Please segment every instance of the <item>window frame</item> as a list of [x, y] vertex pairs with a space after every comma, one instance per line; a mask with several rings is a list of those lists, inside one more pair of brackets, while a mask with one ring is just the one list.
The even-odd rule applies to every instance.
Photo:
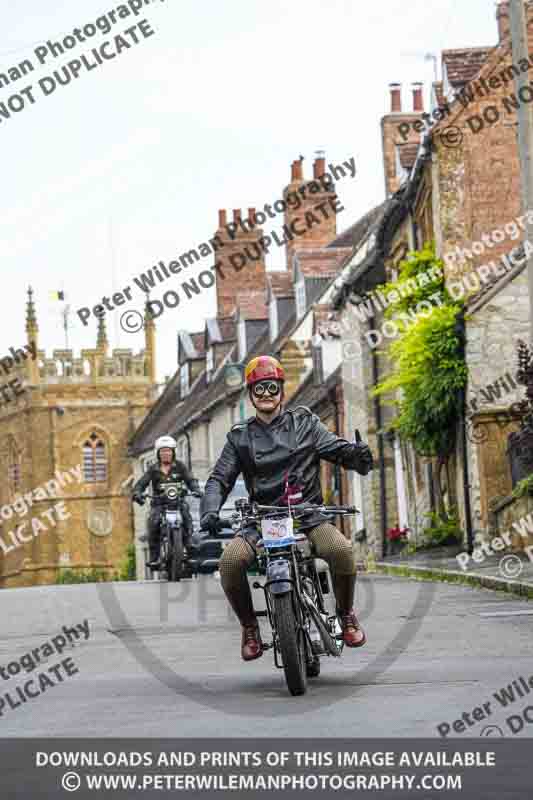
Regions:
[[305, 315], [306, 307], [306, 295], [305, 278], [303, 278], [295, 284], [295, 288], [296, 310], [297, 319], [301, 319]]
[[270, 302], [269, 311], [270, 342], [273, 342], [277, 338], [279, 330], [279, 320], [277, 304], [277, 301], [274, 296]]
[[189, 377], [189, 364], [186, 362], [180, 366], [180, 397], [183, 398], [187, 396], [190, 390]]
[[[106, 483], [109, 478], [109, 467], [108, 448], [106, 443], [102, 436], [93, 431], [85, 440], [82, 447], [83, 482], [88, 484], [99, 483]], [[88, 473], [87, 455], [90, 455], [92, 473]], [[101, 447], [102, 457], [98, 458], [97, 450]], [[93, 452], [87, 453], [88, 448]]]
[[240, 320], [237, 327], [238, 334], [238, 338], [239, 360], [241, 361], [245, 358], [246, 354], [246, 324], [245, 320]]

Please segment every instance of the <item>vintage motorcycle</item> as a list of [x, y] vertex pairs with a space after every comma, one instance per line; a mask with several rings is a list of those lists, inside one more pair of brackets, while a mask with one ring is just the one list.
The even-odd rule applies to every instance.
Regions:
[[[162, 506], [160, 550], [161, 573], [165, 573], [169, 581], [178, 582], [184, 577], [192, 576], [192, 571], [188, 563], [189, 559], [185, 552], [184, 541], [184, 524], [181, 505], [184, 500], [189, 494], [198, 497], [202, 497], [202, 493], [188, 492], [183, 481], [169, 481], [160, 483], [162, 494], [156, 497]], [[155, 496], [145, 492], [144, 497], [148, 497], [153, 500]]]
[[306, 534], [298, 533], [299, 526], [309, 515], [318, 513], [329, 518], [357, 513], [355, 506], [320, 506], [308, 504], [288, 506], [267, 506], [239, 499], [232, 520], [235, 529], [261, 530], [261, 538], [256, 542], [258, 573], [267, 577], [264, 583], [254, 582], [253, 587], [265, 591], [266, 611], [256, 613], [260, 616], [267, 616], [272, 630], [272, 642], [263, 643], [264, 649], [273, 648], [276, 668], [283, 669], [289, 691], [293, 696], [306, 694], [308, 677], [317, 677], [320, 673], [320, 658], [324, 656], [340, 657], [344, 644], [337, 615], [327, 610], [324, 598], [331, 590], [327, 571], [320, 570]]

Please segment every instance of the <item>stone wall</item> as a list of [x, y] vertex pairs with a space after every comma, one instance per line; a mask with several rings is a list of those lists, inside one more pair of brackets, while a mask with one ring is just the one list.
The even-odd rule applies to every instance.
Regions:
[[[519, 498], [508, 497], [499, 502], [494, 508], [490, 515], [489, 534], [490, 539], [508, 532], [513, 545], [507, 549], [515, 552], [522, 552], [533, 545], [533, 497], [527, 495]], [[522, 536], [520, 530], [526, 535]]]
[[518, 422], [512, 419], [506, 420], [504, 414], [512, 404], [524, 397], [524, 388], [514, 383], [516, 379], [516, 340], [521, 338], [527, 341], [529, 337], [529, 303], [527, 291], [527, 271], [523, 272], [511, 281], [484, 305], [472, 313], [467, 322], [466, 358], [469, 371], [467, 402], [470, 412], [476, 407], [468, 432], [468, 455], [473, 523], [475, 527], [486, 528], [488, 519], [488, 504], [493, 497], [507, 495], [511, 488], [511, 476], [509, 462], [506, 453], [508, 433], [518, 428]]

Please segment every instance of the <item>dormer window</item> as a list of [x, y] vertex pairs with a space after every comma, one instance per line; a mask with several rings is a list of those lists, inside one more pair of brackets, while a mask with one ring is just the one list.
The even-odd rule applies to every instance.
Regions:
[[279, 326], [278, 313], [277, 303], [276, 299], [272, 296], [269, 307], [269, 319], [270, 337], [270, 341], [273, 342], [277, 338], [279, 330]]
[[296, 296], [296, 310], [297, 318], [299, 319], [304, 316], [306, 307], [306, 303], [305, 282], [303, 277], [299, 282], [295, 284]]

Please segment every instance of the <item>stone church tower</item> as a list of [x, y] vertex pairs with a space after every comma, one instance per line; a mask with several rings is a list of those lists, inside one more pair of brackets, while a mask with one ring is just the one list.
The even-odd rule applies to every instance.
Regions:
[[120, 567], [133, 536], [129, 480], [132, 470], [127, 454], [129, 439], [147, 414], [156, 397], [155, 356], [155, 322], [145, 313], [145, 350], [134, 356], [131, 349], [115, 349], [110, 354], [104, 318], [99, 319], [96, 348], [82, 350], [80, 356], [74, 356], [72, 350], [54, 350], [51, 358], [39, 346], [37, 317], [30, 287], [26, 311], [27, 352], [11, 349], [13, 366], [9, 368], [8, 359], [0, 359], [0, 379], [5, 384], [19, 378], [10, 396], [4, 391], [0, 404], [0, 587], [18, 587], [55, 583], [59, 566], [74, 570], [101, 569], [111, 574]]

